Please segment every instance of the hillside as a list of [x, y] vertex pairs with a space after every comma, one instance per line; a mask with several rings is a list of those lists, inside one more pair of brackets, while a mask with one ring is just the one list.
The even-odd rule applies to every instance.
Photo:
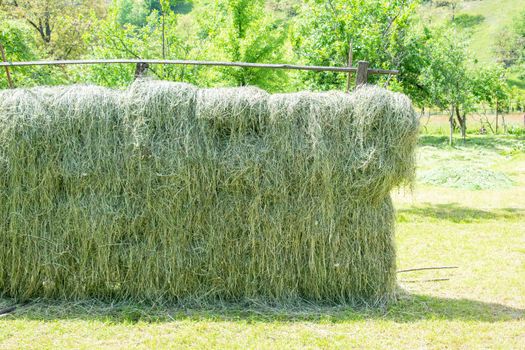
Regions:
[[[510, 26], [516, 15], [525, 9], [525, 1], [521, 0], [464, 0], [459, 2], [457, 7], [454, 12], [451, 8], [437, 6], [438, 1], [433, 1], [421, 6], [420, 11], [421, 16], [429, 23], [442, 23], [450, 20], [454, 16], [456, 23], [460, 22], [460, 26], [471, 35], [471, 40], [470, 49], [475, 58], [482, 64], [496, 62], [496, 56], [494, 50], [495, 43], [499, 35], [509, 26]], [[525, 81], [520, 80], [517, 75], [512, 73], [509, 77], [509, 84], [517, 86], [521, 88], [525, 88]]]

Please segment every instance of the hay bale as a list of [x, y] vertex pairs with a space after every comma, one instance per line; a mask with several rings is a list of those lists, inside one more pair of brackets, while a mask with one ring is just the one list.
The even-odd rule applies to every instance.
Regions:
[[0, 92], [0, 247], [0, 294], [24, 299], [33, 297], [192, 301], [260, 299], [279, 302], [303, 301], [384, 303], [392, 299], [395, 293], [394, 212], [388, 191], [413, 179], [417, 119], [407, 97], [374, 87], [365, 87], [350, 95], [341, 93], [303, 93], [270, 95], [256, 88], [198, 89], [188, 84], [146, 81], [135, 82], [126, 92], [90, 86], [20, 89]]

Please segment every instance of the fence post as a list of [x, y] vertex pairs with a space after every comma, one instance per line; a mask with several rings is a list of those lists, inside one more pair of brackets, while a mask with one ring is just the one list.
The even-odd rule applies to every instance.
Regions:
[[148, 63], [140, 62], [136, 64], [135, 76], [135, 80], [136, 79], [144, 75], [146, 72], [149, 66], [149, 64]]
[[[14, 88], [8, 65], [7, 67], [6, 65], [5, 68], [8, 84], [10, 88]], [[3, 62], [7, 62], [3, 45], [0, 42], [0, 51]]]
[[362, 85], [367, 84], [368, 78], [368, 67], [369, 63], [366, 61], [359, 61], [358, 63], [358, 67], [356, 79], [356, 87]]

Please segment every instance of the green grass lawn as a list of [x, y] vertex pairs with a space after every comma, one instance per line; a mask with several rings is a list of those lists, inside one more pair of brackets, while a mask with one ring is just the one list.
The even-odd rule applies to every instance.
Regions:
[[[506, 136], [471, 136], [466, 143], [458, 142], [455, 147], [448, 147], [446, 136], [422, 135], [419, 150], [419, 180], [413, 191], [401, 190], [393, 194], [398, 211], [397, 240], [399, 269], [433, 266], [457, 266], [457, 269], [399, 273], [400, 301], [382, 310], [313, 305], [279, 307], [253, 303], [245, 305], [225, 305], [203, 308], [126, 304], [111, 305], [93, 301], [61, 303], [46, 301], [36, 301], [19, 308], [17, 312], [0, 318], [0, 348], [123, 348], [223, 348], [227, 349], [264, 348], [419, 348], [495, 348], [500, 349], [523, 348], [525, 343], [525, 138]], [[439, 178], [441, 169], [458, 169], [456, 177], [464, 177], [462, 181], [450, 181], [432, 185], [421, 174], [432, 172]], [[12, 305], [12, 300], [0, 299], [0, 308]], [[484, 183], [481, 190], [471, 184]], [[501, 175], [510, 180], [501, 182]]]

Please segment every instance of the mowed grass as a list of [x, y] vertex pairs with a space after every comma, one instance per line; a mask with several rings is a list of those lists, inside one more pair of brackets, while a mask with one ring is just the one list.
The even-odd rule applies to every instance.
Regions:
[[[499, 349], [524, 348], [525, 337], [525, 138], [514, 136], [470, 136], [466, 143], [457, 142], [455, 147], [448, 147], [446, 136], [424, 135], [420, 138], [419, 158], [420, 172], [444, 167], [449, 164], [465, 168], [464, 176], [469, 176], [468, 167], [480, 168], [504, 174], [513, 181], [511, 187], [474, 190], [418, 183], [413, 191], [398, 191], [393, 196], [398, 211], [397, 238], [399, 269], [434, 266], [457, 266], [457, 269], [398, 273], [402, 292], [399, 302], [381, 310], [315, 305], [283, 306], [251, 304], [243, 305], [225, 305], [196, 308], [182, 305], [149, 305], [123, 304], [109, 305], [94, 301], [60, 303], [48, 301], [36, 301], [21, 307], [13, 314], [0, 318], [0, 348], [46, 349], [57, 348], [195, 348], [254, 349], [303, 348], [309, 349], [330, 348], [494, 348]], [[0, 308], [12, 305], [12, 300], [0, 299]]]

